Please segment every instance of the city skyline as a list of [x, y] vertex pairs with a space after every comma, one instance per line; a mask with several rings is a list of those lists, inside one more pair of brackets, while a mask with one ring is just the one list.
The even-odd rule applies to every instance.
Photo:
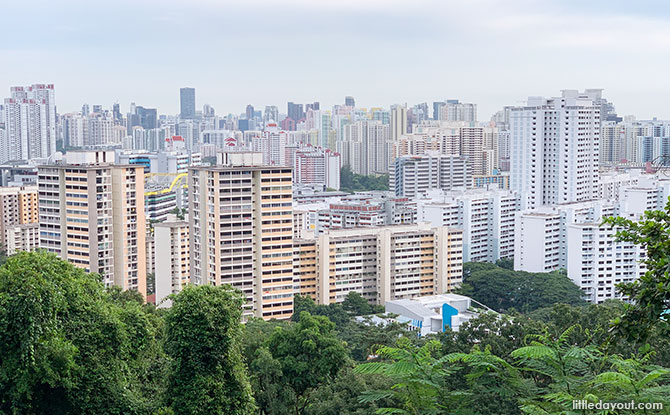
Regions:
[[[179, 114], [179, 88], [189, 85], [197, 90], [197, 109], [207, 102], [221, 114], [241, 113], [249, 102], [257, 108], [277, 104], [281, 111], [287, 101], [304, 102], [320, 101], [325, 108], [344, 101], [344, 95], [353, 95], [359, 108], [402, 103], [413, 104], [454, 98], [478, 104], [481, 121], [505, 105], [516, 105], [528, 96], [549, 96], [562, 89], [602, 88], [621, 116], [631, 114], [643, 119], [670, 117], [663, 103], [670, 86], [662, 72], [669, 47], [668, 9], [663, 3], [650, 1], [632, 5], [608, 2], [479, 1], [463, 3], [414, 2], [411, 8], [397, 1], [341, 2], [310, 2], [295, 0], [280, 3], [198, 0], [186, 7], [175, 1], [120, 2], [102, 11], [76, 0], [68, 8], [38, 0], [6, 5], [0, 21], [10, 38], [0, 50], [0, 61], [21, 63], [3, 67], [0, 91], [8, 91], [11, 85], [28, 85], [37, 82], [57, 85], [59, 113], [77, 111], [83, 103], [110, 105], [118, 101], [126, 113], [130, 101], [169, 114]], [[174, 62], [161, 58], [174, 55]], [[24, 21], [33, 21], [30, 31]], [[655, 64], [639, 65], [652, 59]]]

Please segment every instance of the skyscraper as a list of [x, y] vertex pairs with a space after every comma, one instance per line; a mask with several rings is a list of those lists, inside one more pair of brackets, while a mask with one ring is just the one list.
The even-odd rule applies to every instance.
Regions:
[[0, 162], [5, 162], [11, 160], [26, 160], [36, 158], [45, 158], [51, 156], [56, 150], [56, 112], [54, 84], [36, 84], [26, 87], [11, 87], [11, 97], [4, 100], [0, 122], [4, 122], [5, 131], [0, 137]]
[[303, 105], [301, 104], [296, 104], [292, 102], [288, 102], [287, 107], [287, 116], [296, 122], [296, 123], [301, 120], [306, 116], [304, 116]]
[[279, 122], [278, 117], [279, 119], [279, 112], [277, 106], [272, 105], [274, 106], [266, 106], [264, 112], [263, 116], [263, 120], [265, 124], [269, 123], [270, 121]]
[[195, 99], [195, 89], [193, 88], [185, 87], [180, 89], [180, 118], [185, 119], [194, 119], [195, 117], [196, 100]]
[[250, 104], [249, 103], [246, 107], [245, 115], [247, 120], [250, 120], [254, 118], [254, 107]]
[[591, 98], [577, 91], [565, 90], [561, 97], [548, 98], [538, 97], [530, 97], [526, 106], [512, 108], [510, 113], [511, 179], [510, 187], [522, 195], [522, 209], [528, 209], [550, 204], [557, 204], [590, 200], [597, 198], [600, 127], [600, 106], [594, 104]]
[[355, 107], [355, 101], [353, 96], [346, 96], [345, 99], [345, 106], [354, 107]]

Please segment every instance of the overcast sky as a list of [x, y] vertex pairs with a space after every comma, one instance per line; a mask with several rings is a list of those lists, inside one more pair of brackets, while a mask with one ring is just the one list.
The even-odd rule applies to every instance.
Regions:
[[515, 105], [530, 95], [557, 95], [561, 89], [605, 88], [605, 96], [616, 104], [617, 113], [670, 119], [670, 7], [665, 1], [435, 0], [117, 0], [101, 2], [85, 0], [0, 0], [0, 98], [9, 95], [9, 86], [54, 82], [59, 112], [78, 110], [84, 102], [109, 107], [117, 101], [125, 113], [131, 101], [172, 115], [178, 112], [180, 86], [196, 87], [198, 109], [209, 102], [219, 114], [241, 113], [248, 102], [261, 109], [266, 105], [277, 105], [286, 113], [286, 103], [319, 101], [326, 107], [343, 102], [344, 95], [353, 95], [359, 107], [386, 106], [395, 103], [413, 104], [453, 98], [478, 104], [481, 121], [504, 105]]

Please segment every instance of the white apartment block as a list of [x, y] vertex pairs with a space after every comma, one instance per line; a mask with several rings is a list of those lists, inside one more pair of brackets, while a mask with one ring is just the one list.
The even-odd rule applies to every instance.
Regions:
[[0, 136], [0, 164], [12, 160], [27, 160], [37, 158], [47, 158], [56, 152], [56, 110], [54, 84], [36, 84], [26, 87], [10, 87], [11, 97], [4, 100], [4, 104], [0, 106], [0, 123], [4, 123], [4, 131]]
[[458, 187], [472, 187], [472, 167], [467, 158], [462, 156], [446, 155], [433, 152], [428, 152], [420, 156], [404, 156], [396, 159], [389, 179], [390, 190], [397, 195], [411, 198], [420, 196], [431, 190], [438, 189], [448, 190]]
[[574, 91], [563, 91], [562, 97], [552, 98], [530, 97], [526, 106], [511, 108], [510, 118], [511, 168], [511, 189], [523, 195], [522, 208], [530, 209], [545, 205], [551, 205], [596, 199], [597, 194], [600, 130], [600, 107], [594, 104], [591, 99]]
[[179, 220], [172, 214], [167, 220], [161, 223], [154, 224], [154, 237], [155, 255], [157, 259], [155, 266], [155, 278], [156, 304], [160, 307], [169, 307], [172, 301], [168, 300], [161, 304], [164, 299], [171, 294], [180, 292], [184, 286], [190, 282], [190, 275], [189, 222]]
[[271, 165], [286, 166], [285, 149], [287, 142], [287, 132], [280, 130], [276, 123], [269, 123], [266, 127], [262, 134], [252, 137], [252, 151], [263, 153], [263, 162], [267, 165]]
[[620, 242], [615, 240], [616, 229], [601, 227], [599, 221], [590, 223], [574, 223], [567, 226], [566, 240], [567, 244], [567, 274], [582, 290], [587, 301], [597, 304], [612, 299], [626, 299], [616, 288], [616, 284], [633, 282], [645, 274], [647, 268], [643, 262], [647, 252], [638, 245], [627, 242]]
[[622, 216], [635, 220], [645, 211], [663, 208], [670, 194], [670, 179], [640, 178], [636, 185], [620, 187], [618, 198], [547, 206], [517, 213], [515, 233], [515, 269], [533, 272], [546, 272], [562, 269], [566, 270], [569, 278], [582, 289], [587, 300], [594, 303], [622, 297], [616, 290], [616, 285], [623, 282], [631, 282], [639, 278], [646, 270], [643, 263], [646, 253], [642, 247], [615, 240], [616, 229], [601, 225], [603, 217]]
[[391, 146], [389, 125], [384, 124], [380, 121], [358, 121], [354, 123], [344, 126], [343, 140], [337, 142], [337, 150], [342, 156], [342, 165], [348, 165], [354, 173], [363, 175], [380, 174], [389, 172], [389, 165], [391, 158], [392, 144]]
[[341, 158], [339, 153], [328, 149], [324, 149], [320, 147], [305, 146], [301, 146], [289, 157], [287, 153], [287, 159], [291, 159], [290, 165], [293, 166], [293, 180], [295, 184], [318, 185], [337, 190], [340, 188], [340, 178]]
[[448, 100], [440, 109], [439, 119], [443, 121], [456, 121], [477, 122], [477, 108], [476, 104], [468, 103], [461, 103], [456, 100]]
[[144, 203], [144, 172], [142, 166], [101, 164], [106, 152], [95, 152], [87, 156], [80, 154], [76, 158], [97, 157], [100, 164], [65, 164], [39, 166], [39, 203], [40, 247], [56, 254], [60, 257], [89, 272], [99, 273], [106, 286], [117, 285], [124, 289], [134, 289], [146, 296], [146, 227]]
[[567, 225], [574, 223], [592, 223], [599, 222], [602, 218], [619, 214], [619, 208], [615, 203], [603, 200], [596, 200], [592, 201], [568, 203], [560, 205], [546, 206], [530, 210], [522, 210], [516, 214], [515, 223], [515, 244], [514, 269], [532, 272], [546, 272], [567, 268]]
[[22, 251], [33, 251], [39, 248], [39, 234], [40, 232], [38, 223], [28, 223], [9, 226], [5, 230], [5, 243], [4, 247], [7, 255], [13, 255]]
[[514, 192], [493, 188], [489, 189], [457, 189], [450, 191], [436, 191], [430, 192], [423, 198], [417, 200], [417, 214], [419, 222], [427, 222], [434, 226], [445, 226], [453, 228], [459, 228], [463, 230], [463, 258], [466, 263], [472, 261], [479, 262], [483, 261], [494, 262], [501, 258], [510, 258], [514, 257], [515, 216], [520, 208], [520, 196]]

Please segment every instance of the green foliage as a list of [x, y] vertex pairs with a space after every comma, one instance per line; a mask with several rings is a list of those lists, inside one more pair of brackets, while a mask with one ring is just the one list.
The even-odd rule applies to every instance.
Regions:
[[621, 293], [633, 300], [633, 304], [627, 306], [623, 316], [615, 321], [615, 330], [633, 340], [644, 341], [655, 327], [670, 334], [670, 199], [663, 210], [645, 212], [639, 222], [620, 217], [605, 218], [604, 223], [616, 228], [616, 235], [619, 240], [630, 242], [643, 246], [647, 251], [645, 261], [647, 272], [637, 280], [631, 283], [622, 283], [617, 286]]
[[294, 295], [294, 312], [292, 318], [293, 321], [299, 321], [303, 311], [305, 311], [311, 315], [315, 315], [324, 316], [334, 323], [339, 330], [341, 328], [351, 321], [351, 315], [343, 308], [342, 304], [334, 303], [326, 305], [315, 304], [311, 297], [298, 294]]
[[207, 414], [254, 414], [254, 402], [240, 351], [241, 319], [242, 307], [244, 300], [240, 292], [228, 286], [195, 286], [187, 285], [179, 294], [173, 297], [173, 304], [166, 316], [166, 352], [172, 359], [169, 377], [169, 404], [176, 415]]
[[353, 291], [350, 291], [342, 303], [342, 308], [348, 313], [353, 316], [361, 316], [378, 313], [384, 313], [384, 307], [377, 305], [372, 305], [361, 295], [357, 292]]
[[507, 269], [488, 263], [466, 263], [463, 268], [464, 282], [458, 293], [469, 296], [475, 300], [496, 310], [502, 312], [514, 309], [523, 312], [528, 312], [557, 303], [562, 303], [574, 305], [585, 304], [581, 291], [567, 276], [560, 272], [542, 273], [532, 273]]
[[114, 292], [107, 294], [95, 275], [86, 273], [82, 270], [45, 252], [21, 253], [10, 258], [0, 269], [0, 398], [0, 414], [80, 414], [84, 413], [107, 414], [150, 414], [155, 409], [154, 394], [161, 389], [160, 370], [162, 355], [158, 342], [161, 323], [157, 315], [130, 296], [123, 297]]
[[373, 175], [368, 176], [355, 174], [351, 170], [349, 166], [342, 166], [340, 173], [340, 190], [350, 192], [376, 190], [388, 190], [389, 188], [388, 181], [389, 183], [389, 178], [388, 174], [375, 176]]
[[385, 375], [396, 381], [391, 389], [364, 392], [361, 396], [361, 402], [374, 402], [384, 399], [395, 398], [400, 404], [394, 408], [383, 408], [377, 413], [418, 414], [439, 414], [453, 406], [458, 400], [458, 396], [450, 394], [450, 390], [445, 387], [445, 380], [458, 368], [445, 366], [446, 357], [436, 358], [441, 344], [436, 341], [429, 341], [420, 348], [416, 348], [408, 342], [399, 342], [398, 347], [380, 347], [376, 352], [380, 360], [361, 364], [355, 368], [355, 373], [374, 375]]
[[300, 313], [298, 322], [286, 327], [278, 327], [270, 337], [267, 346], [273, 358], [279, 363], [283, 383], [294, 393], [295, 401], [294, 407], [296, 414], [302, 414], [310, 403], [311, 393], [321, 385], [334, 379], [347, 361], [347, 353], [343, 343], [335, 335], [334, 324], [325, 317], [321, 316], [313, 316], [304, 311]]
[[168, 213], [176, 215], [177, 219], [182, 220], [186, 219], [185, 218], [186, 212], [186, 208], [182, 208], [176, 207]]

